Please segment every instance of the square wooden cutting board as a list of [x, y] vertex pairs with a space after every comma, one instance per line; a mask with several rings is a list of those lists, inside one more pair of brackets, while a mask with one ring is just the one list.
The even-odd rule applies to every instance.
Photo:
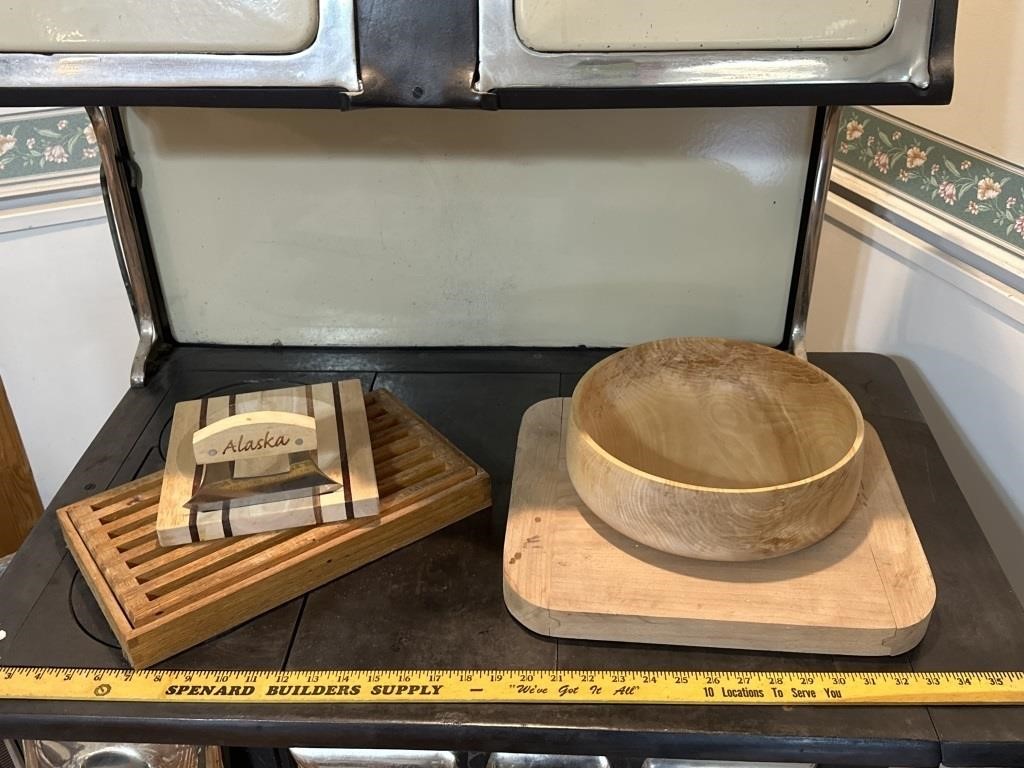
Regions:
[[[379, 515], [379, 497], [361, 381], [356, 379], [323, 383], [180, 402], [174, 412], [159, 503], [157, 533], [161, 546], [171, 546], [375, 516]], [[337, 491], [321, 494], [313, 492], [301, 498], [244, 506], [225, 502], [220, 510], [197, 512], [184, 506], [199, 487], [203, 469], [195, 463], [191, 437], [198, 430], [230, 415], [263, 410], [291, 412], [315, 418], [318, 442], [316, 461], [322, 471], [341, 486]], [[287, 470], [287, 456], [233, 462], [235, 476], [251, 476]]]
[[866, 424], [863, 486], [850, 517], [838, 530], [814, 546], [783, 557], [751, 562], [709, 562], [671, 555], [641, 545], [610, 528], [583, 505], [569, 480], [565, 459], [565, 425], [570, 399], [551, 399], [534, 405], [524, 416], [519, 436], [503, 559], [504, 597], [511, 613], [526, 627], [542, 635], [583, 639], [760, 650], [872, 656], [897, 655], [915, 646], [925, 634], [935, 600], [935, 587], [928, 563], [877, 433]]

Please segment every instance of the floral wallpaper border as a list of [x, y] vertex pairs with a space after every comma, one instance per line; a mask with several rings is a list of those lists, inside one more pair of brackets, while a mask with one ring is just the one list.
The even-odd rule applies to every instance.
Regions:
[[1019, 257], [1024, 258], [1024, 170], [871, 109], [847, 107], [843, 110], [836, 148], [836, 163], [941, 216], [1012, 251]]
[[92, 172], [99, 168], [99, 153], [94, 132], [87, 115], [80, 109], [61, 109], [0, 115], [0, 186]]

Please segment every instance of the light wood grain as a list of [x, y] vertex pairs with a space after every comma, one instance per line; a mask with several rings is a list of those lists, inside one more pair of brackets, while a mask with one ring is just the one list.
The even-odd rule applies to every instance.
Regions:
[[195, 432], [192, 438], [193, 456], [197, 464], [210, 464], [315, 450], [317, 446], [316, 423], [312, 416], [288, 412], [270, 411], [259, 411], [250, 413], [241, 413], [221, 419]]
[[[310, 415], [306, 387], [293, 387], [276, 390], [260, 391], [245, 393], [234, 396], [223, 396], [209, 400], [210, 411], [207, 422], [218, 421], [233, 414], [248, 414], [267, 410]], [[286, 472], [290, 463], [285, 455], [269, 455], [264, 457], [246, 458], [234, 462], [233, 474], [237, 477], [252, 477]], [[288, 509], [294, 510], [294, 506]]]
[[25, 450], [2, 380], [0, 380], [0, 557], [16, 551], [42, 513], [43, 509], [37, 488]]
[[379, 513], [378, 490], [365, 406], [360, 380], [349, 380], [339, 383], [340, 398], [344, 436], [347, 457], [347, 475], [345, 479], [349, 492], [349, 496], [356, 517], [374, 516]]
[[783, 557], [749, 562], [715, 562], [679, 557], [646, 547], [612, 529], [584, 506], [568, 478], [564, 440], [570, 421], [570, 400], [554, 398], [533, 406], [525, 415], [520, 432], [505, 543], [503, 572], [505, 600], [512, 614], [528, 628], [543, 635], [598, 640], [853, 655], [897, 655], [914, 646], [925, 633], [936, 595], [929, 567], [877, 434], [868, 426], [865, 443], [865, 469], [855, 508], [841, 527], [820, 543]]
[[821, 540], [843, 522], [853, 505], [862, 472], [863, 420], [857, 405], [841, 385], [819, 369], [791, 355], [756, 344], [721, 339], [681, 338], [648, 343], [624, 350], [600, 362], [581, 379], [573, 395], [567, 442], [568, 471], [575, 488], [590, 509], [616, 530], [644, 544], [674, 554], [710, 560], [744, 561], [787, 554]]
[[150, 666], [490, 505], [490, 480], [487, 474], [388, 392], [379, 390], [365, 396], [375, 473], [382, 491], [380, 517], [169, 548], [159, 546], [155, 529], [162, 483], [161, 472], [58, 510], [58, 517], [70, 550], [133, 667]]
[[[210, 398], [206, 402], [204, 419], [202, 400], [178, 404], [172, 425], [157, 529], [161, 545], [171, 546], [375, 516], [379, 513], [379, 497], [368, 445], [367, 418], [361, 384], [357, 379]], [[225, 509], [192, 513], [185, 505], [197, 487], [196, 461], [191, 444], [192, 435], [210, 425], [240, 415], [255, 414], [266, 411], [293, 413], [314, 420], [316, 431], [316, 465], [340, 487], [331, 493], [313, 492], [301, 498], [244, 506], [227, 505]], [[237, 478], [279, 473], [288, 470], [288, 456], [265, 455], [234, 461], [232, 475]]]

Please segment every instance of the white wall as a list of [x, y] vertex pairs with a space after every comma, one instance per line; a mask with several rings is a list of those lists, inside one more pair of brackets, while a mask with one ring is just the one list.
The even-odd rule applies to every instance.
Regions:
[[894, 358], [904, 374], [958, 482], [1019, 596], [1024, 596], [1024, 560], [1020, 556], [1024, 542], [1024, 412], [1024, 295], [1006, 287], [852, 204], [832, 196], [820, 250], [808, 329], [808, 349], [882, 352]]
[[[1024, 593], [1024, 439], [1024, 295], [854, 205], [833, 198], [820, 250], [808, 334], [808, 348], [875, 351], [893, 356], [902, 369], [957, 480], [1019, 596]], [[1019, 165], [1024, 164], [1024, 103], [1018, 85], [1024, 77], [1024, 4], [1018, 0], [970, 0], [959, 5], [954, 98], [949, 106], [884, 107], [885, 111], [952, 140]], [[857, 191], [888, 218], [890, 211], [920, 227], [933, 243], [946, 243], [947, 251], [964, 253], [992, 274], [1020, 274], [1021, 262], [1017, 255], [904, 201], [870, 183]], [[848, 189], [863, 183], [838, 170], [833, 179]]]
[[885, 111], [959, 142], [1020, 165], [1024, 163], [1024, 132], [1020, 129], [1024, 118], [1024, 100], [1019, 97], [1019, 85], [1024, 75], [1024, 47], [1020, 43], [1024, 38], [1024, 4], [1019, 0], [963, 0], [959, 3], [955, 63], [955, 85], [953, 101], [947, 106], [884, 107]]
[[48, 503], [128, 387], [130, 365], [138, 337], [115, 257], [109, 231], [98, 197], [54, 209], [50, 207], [0, 218], [0, 369], [44, 504]]

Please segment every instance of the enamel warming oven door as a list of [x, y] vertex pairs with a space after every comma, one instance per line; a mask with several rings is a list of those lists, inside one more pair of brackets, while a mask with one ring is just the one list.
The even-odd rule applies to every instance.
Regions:
[[298, 101], [296, 94], [307, 94], [305, 101], [322, 106], [342, 106], [346, 95], [359, 92], [353, 0], [182, 0], [142, 3], [131, 0], [36, 0], [0, 4], [0, 102], [14, 105], [99, 103], [95, 96], [102, 94], [107, 103], [150, 103], [158, 101], [219, 105], [229, 99], [260, 103]]
[[697, 0], [515, 0], [516, 29], [525, 46], [533, 50], [549, 52], [581, 51], [588, 52], [647, 51], [831, 49], [835, 48], [862, 49], [877, 46], [894, 31], [900, 0], [815, 0], [719, 0], [713, 3]]
[[126, 0], [34, 0], [0, 5], [0, 104], [137, 106], [422, 107], [513, 108], [693, 106], [819, 106], [831, 104], [942, 103], [951, 97], [956, 0], [491, 0], [187, 0], [141, 4]]
[[889, 101], [928, 101], [949, 99], [948, 47], [951, 43], [956, 4], [921, 0], [559, 0], [480, 0], [480, 65], [477, 89], [484, 93], [497, 93], [504, 106], [547, 104], [567, 100], [567, 92], [588, 94], [588, 106], [604, 98], [625, 102], [656, 89], [667, 95], [685, 89], [691, 104], [780, 103], [881, 103]]

